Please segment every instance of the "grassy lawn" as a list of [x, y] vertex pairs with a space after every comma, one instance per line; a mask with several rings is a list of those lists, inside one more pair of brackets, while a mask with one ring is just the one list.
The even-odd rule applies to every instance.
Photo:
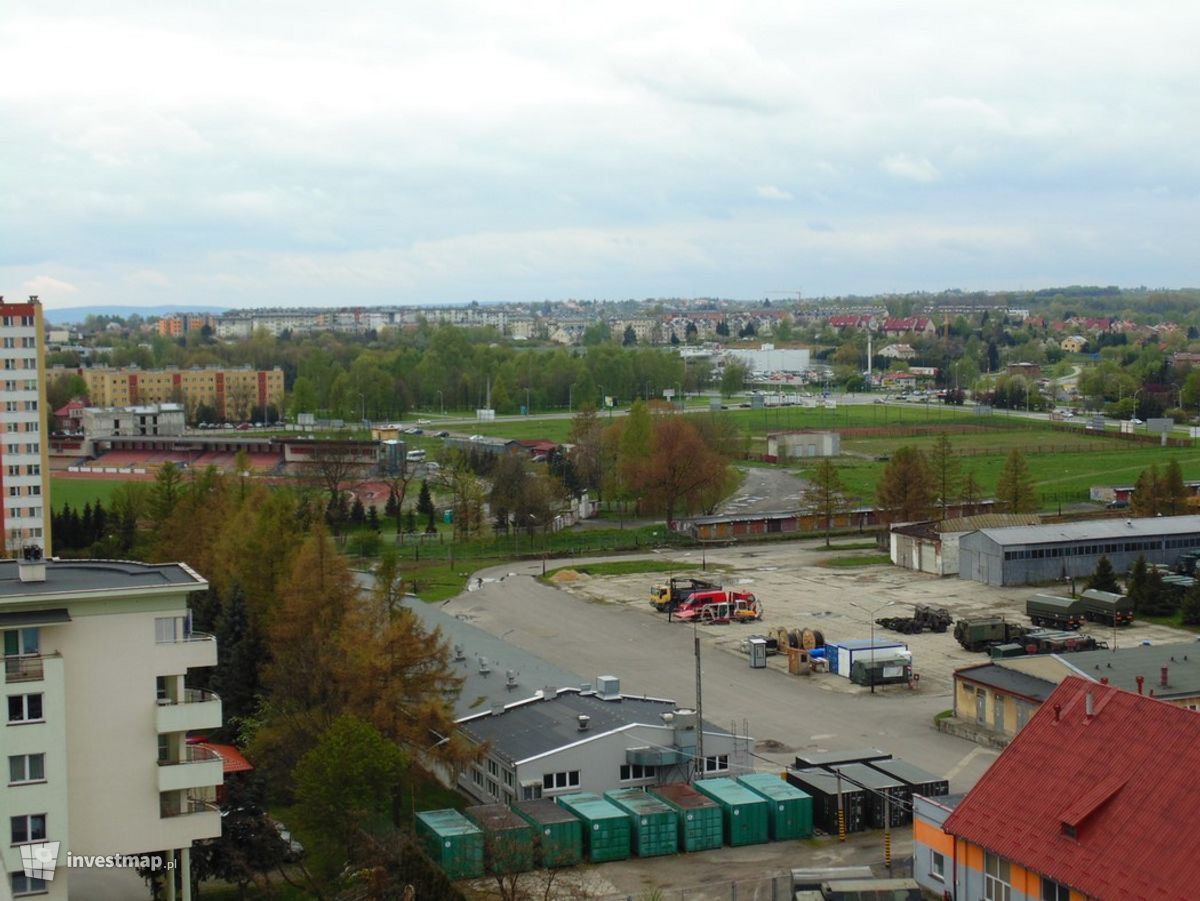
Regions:
[[50, 496], [53, 509], [59, 511], [65, 503], [77, 510], [81, 509], [85, 503], [94, 503], [99, 499], [107, 506], [112, 493], [116, 486], [123, 484], [123, 480], [75, 479], [56, 478], [52, 476], [50, 480]]
[[[690, 575], [698, 571], [694, 561], [674, 560], [635, 560], [585, 563], [575, 566], [560, 567], [547, 571], [547, 577], [564, 570], [570, 570], [590, 576], [609, 576], [633, 574], [649, 572], [665, 572], [681, 575]], [[713, 565], [708, 571], [726, 570], [730, 567]]]

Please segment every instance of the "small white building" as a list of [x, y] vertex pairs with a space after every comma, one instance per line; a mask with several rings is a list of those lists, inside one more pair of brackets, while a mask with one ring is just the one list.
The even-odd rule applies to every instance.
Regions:
[[916, 351], [911, 345], [905, 344], [889, 344], [879, 351], [880, 356], [890, 359], [896, 359], [906, 361], [913, 359], [917, 355]]
[[84, 434], [87, 439], [118, 437], [133, 437], [156, 436], [178, 437], [184, 434], [186, 424], [184, 407], [180, 404], [165, 403], [154, 405], [119, 407], [89, 407], [84, 409], [82, 420]]
[[939, 576], [956, 575], [959, 571], [959, 541], [962, 536], [979, 529], [1039, 524], [1041, 518], [1035, 514], [996, 514], [990, 513], [949, 519], [940, 522], [926, 521], [896, 524], [890, 529], [890, 556], [894, 565]]
[[767, 439], [767, 462], [778, 462], [806, 458], [835, 457], [840, 454], [840, 433], [832, 431], [800, 430], [791, 430], [783, 432], [769, 433]]

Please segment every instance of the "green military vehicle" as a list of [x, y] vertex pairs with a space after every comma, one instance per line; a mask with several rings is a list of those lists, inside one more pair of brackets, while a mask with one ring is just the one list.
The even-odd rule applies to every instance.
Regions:
[[1081, 596], [1083, 613], [1086, 620], [1116, 626], [1132, 625], [1134, 617], [1133, 603], [1127, 596], [1094, 589], [1086, 589]]
[[1042, 594], [1035, 594], [1026, 601], [1026, 612], [1035, 626], [1052, 626], [1062, 629], [1078, 629], [1084, 621], [1083, 601], [1079, 598], [1066, 598], [1058, 596]]
[[954, 637], [963, 647], [970, 651], [982, 651], [994, 645], [1017, 641], [1029, 630], [1025, 626], [1007, 621], [1002, 617], [993, 616], [957, 621], [954, 628]]

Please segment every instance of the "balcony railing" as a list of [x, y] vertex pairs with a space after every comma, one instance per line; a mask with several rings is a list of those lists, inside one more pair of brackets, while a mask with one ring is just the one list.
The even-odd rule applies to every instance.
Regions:
[[216, 639], [214, 634], [198, 631], [193, 631], [187, 634], [167, 640], [158, 640], [157, 643], [164, 644], [177, 644], [194, 642], [215, 641]]
[[162, 766], [218, 761], [222, 759], [219, 754], [209, 748], [192, 745], [184, 745], [181, 759], [167, 760], [159, 760], [157, 765]]
[[218, 812], [219, 809], [215, 802], [199, 798], [188, 796], [183, 797], [167, 795], [160, 798], [160, 817], [167, 818], [207, 812]]
[[40, 681], [44, 678], [44, 660], [48, 657], [59, 657], [57, 653], [45, 655], [14, 656], [4, 657], [5, 683], [16, 683]]
[[169, 698], [158, 698], [158, 706], [170, 706], [180, 704], [202, 703], [216, 701], [220, 700], [219, 696], [213, 692], [201, 689], [189, 689], [184, 689], [182, 697], [178, 700], [174, 700]]

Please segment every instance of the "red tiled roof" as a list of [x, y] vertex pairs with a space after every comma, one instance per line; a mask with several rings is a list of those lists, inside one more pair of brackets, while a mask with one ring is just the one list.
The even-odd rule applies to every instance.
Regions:
[[[944, 830], [1018, 864], [1094, 898], [1149, 899], [1195, 899], [1200, 885], [1200, 855], [1194, 853], [1200, 828], [1200, 786], [1194, 774], [1200, 769], [1200, 715], [1165, 702], [1071, 676], [1058, 687], [946, 821]], [[1095, 714], [1086, 715], [1086, 696], [1092, 693]]]
[[197, 747], [205, 748], [214, 752], [221, 758], [223, 765], [223, 772], [226, 776], [235, 773], [252, 771], [254, 768], [235, 746], [223, 744], [197, 743]]

